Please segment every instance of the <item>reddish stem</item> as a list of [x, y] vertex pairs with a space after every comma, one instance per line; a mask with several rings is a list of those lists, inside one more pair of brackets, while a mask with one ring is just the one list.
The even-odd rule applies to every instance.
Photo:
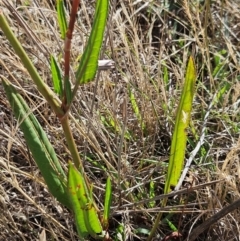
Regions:
[[80, 0], [73, 0], [72, 5], [70, 16], [70, 19], [68, 29], [66, 35], [64, 50], [65, 54], [64, 59], [64, 96], [63, 100], [62, 105], [63, 108], [67, 106], [66, 86], [66, 82], [69, 78], [70, 66], [70, 56], [71, 44], [72, 36], [74, 28], [74, 22], [75, 24], [78, 8], [79, 8]]

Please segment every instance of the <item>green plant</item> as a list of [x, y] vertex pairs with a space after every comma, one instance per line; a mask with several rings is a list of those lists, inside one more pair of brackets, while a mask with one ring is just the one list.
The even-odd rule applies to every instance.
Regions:
[[[61, 203], [73, 211], [79, 236], [83, 239], [90, 234], [95, 238], [104, 238], [105, 232], [102, 230], [108, 227], [109, 210], [111, 203], [111, 183], [109, 178], [107, 184], [105, 202], [105, 209], [103, 217], [103, 224], [101, 221], [99, 211], [94, 201], [92, 193], [92, 186], [89, 182], [84, 171], [81, 159], [76, 146], [69, 123], [69, 110], [74, 99], [79, 85], [90, 82], [95, 76], [98, 66], [98, 59], [102, 43], [108, 12], [108, 0], [97, 0], [96, 4], [94, 20], [90, 36], [80, 62], [75, 76], [76, 83], [72, 91], [69, 78], [70, 64], [70, 56], [71, 42], [75, 19], [79, 4], [78, 0], [73, 1], [70, 19], [68, 29], [66, 26], [66, 19], [62, 0], [57, 0], [58, 19], [61, 33], [61, 37], [65, 40], [64, 53], [64, 75], [62, 79], [61, 74], [62, 72], [57, 62], [52, 55], [50, 59], [53, 83], [55, 94], [42, 79], [30, 59], [10, 28], [3, 14], [0, 11], [0, 26], [12, 46], [19, 57], [36, 85], [38, 90], [45, 98], [61, 122], [68, 147], [72, 157], [73, 163], [69, 162], [68, 167], [68, 176], [64, 173], [54, 150], [41, 126], [22, 97], [8, 80], [3, 77], [2, 81], [4, 88], [16, 118], [19, 122], [28, 146], [39, 168], [52, 195]], [[57, 98], [56, 94], [61, 98]]]
[[[188, 63], [186, 72], [185, 81], [181, 96], [180, 102], [178, 106], [176, 118], [172, 140], [171, 144], [170, 157], [166, 179], [164, 190], [164, 194], [168, 194], [177, 184], [181, 174], [185, 157], [186, 144], [187, 140], [187, 129], [189, 126], [190, 119], [192, 107], [193, 98], [195, 90], [196, 72], [193, 59], [194, 58], [190, 57]], [[158, 226], [161, 219], [162, 213], [160, 212], [157, 216], [154, 225], [148, 238], [148, 241], [151, 240]], [[162, 202], [163, 207], [166, 205], [168, 198], [164, 198]], [[169, 225], [170, 223], [169, 219], [168, 221]]]

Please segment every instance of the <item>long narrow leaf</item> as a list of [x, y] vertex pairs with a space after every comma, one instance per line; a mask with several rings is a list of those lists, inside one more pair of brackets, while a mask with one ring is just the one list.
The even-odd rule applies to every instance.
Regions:
[[65, 77], [64, 84], [65, 82], [65, 86], [64, 87], [66, 92], [67, 104], [70, 104], [72, 99], [72, 95], [71, 84], [68, 77]]
[[107, 179], [105, 195], [104, 210], [103, 221], [103, 225], [104, 229], [107, 229], [108, 227], [108, 223], [110, 211], [111, 202], [112, 198], [112, 191], [111, 180], [109, 176]]
[[95, 76], [98, 64], [98, 59], [103, 39], [104, 33], [104, 31], [106, 24], [108, 9], [108, 4], [109, 6], [108, 0], [97, 0], [96, 3], [95, 13], [94, 20], [91, 33], [86, 47], [85, 49], [79, 65], [78, 69], [76, 73], [76, 79], [78, 84], [81, 84], [86, 83], [92, 80]]
[[195, 85], [196, 77], [194, 62], [192, 57], [190, 57], [187, 68], [183, 90], [181, 95], [181, 99], [178, 107], [176, 121], [174, 129], [171, 147], [169, 164], [164, 191], [167, 194], [171, 189], [171, 187], [175, 187], [181, 174], [182, 169], [184, 161], [187, 137], [187, 129], [189, 125], [190, 118], [194, 93], [194, 89]]
[[136, 98], [135, 97], [134, 93], [129, 86], [129, 98], [134, 112], [137, 118], [142, 130], [146, 129], [145, 128], [145, 125], [142, 119], [143, 119], [140, 112], [137, 102]]
[[2, 82], [12, 109], [16, 118], [20, 124], [20, 129], [23, 131], [26, 142], [40, 170], [49, 189], [53, 196], [57, 198], [57, 200], [66, 206], [70, 208], [70, 204], [68, 200], [66, 186], [66, 178], [65, 174], [62, 169], [59, 162], [54, 150], [45, 133], [37, 120], [21, 96], [17, 92], [16, 90], [7, 80], [3, 79]]
[[66, 35], [67, 28], [67, 24], [64, 8], [64, 1], [62, 0], [57, 0], [57, 14], [59, 26], [60, 27], [61, 37], [63, 39], [65, 39]]
[[58, 95], [59, 93], [60, 98], [62, 98], [63, 94], [62, 80], [61, 75], [60, 69], [57, 63], [57, 62], [53, 56], [52, 55], [50, 60], [51, 64], [51, 68], [53, 83], [54, 90]]

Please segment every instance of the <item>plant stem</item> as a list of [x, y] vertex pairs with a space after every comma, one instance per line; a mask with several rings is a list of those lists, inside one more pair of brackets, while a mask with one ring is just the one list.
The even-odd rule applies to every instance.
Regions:
[[9, 26], [2, 12], [0, 10], [0, 25], [2, 30], [10, 43], [21, 60], [25, 68], [26, 68], [32, 79], [36, 85], [39, 91], [45, 98], [58, 117], [62, 117], [64, 115], [64, 111], [61, 108], [60, 102], [57, 99], [54, 93], [44, 82], [38, 73], [36, 69], [25, 51]]
[[[152, 228], [150, 233], [147, 239], [147, 241], [151, 241], [157, 229], [160, 222], [162, 216], [162, 212], [159, 212], [153, 226], [153, 228]], [[165, 207], [168, 199], [168, 197], [167, 197], [163, 199], [162, 203], [162, 207]]]
[[80, 156], [78, 152], [76, 144], [72, 135], [72, 132], [69, 125], [69, 121], [68, 114], [67, 114], [62, 118], [60, 119], [64, 133], [67, 143], [69, 150], [71, 153], [73, 160], [74, 163], [76, 168], [83, 174], [83, 169], [82, 162], [80, 158]]

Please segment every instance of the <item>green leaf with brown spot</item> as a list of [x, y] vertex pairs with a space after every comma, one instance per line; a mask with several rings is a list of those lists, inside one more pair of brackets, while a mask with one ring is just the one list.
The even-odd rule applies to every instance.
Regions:
[[69, 162], [68, 178], [68, 182], [69, 198], [71, 202], [75, 218], [77, 228], [78, 232], [81, 237], [86, 237], [89, 233], [93, 238], [98, 238], [98, 234], [102, 234], [102, 227], [98, 217], [97, 211], [95, 207], [94, 201], [92, 197], [92, 187], [89, 191], [86, 183], [83, 176], [75, 167], [73, 163]]
[[165, 186], [164, 193], [168, 193], [171, 191], [171, 187], [175, 187], [177, 184], [181, 174], [185, 157], [185, 153], [187, 138], [187, 127], [188, 129], [191, 114], [193, 98], [195, 90], [196, 73], [193, 59], [194, 58], [190, 57], [188, 63], [183, 90], [181, 95], [181, 99], [177, 111], [176, 120], [172, 140], [170, 153], [170, 157], [168, 169]]

